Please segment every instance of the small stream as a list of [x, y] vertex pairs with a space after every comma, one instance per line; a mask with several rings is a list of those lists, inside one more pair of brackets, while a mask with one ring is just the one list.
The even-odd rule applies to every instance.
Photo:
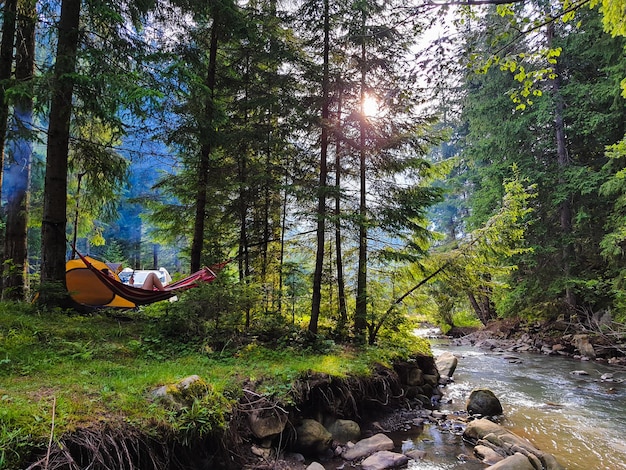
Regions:
[[[459, 359], [453, 382], [445, 387], [444, 401], [439, 409], [449, 415], [464, 409], [466, 400], [472, 389], [479, 387], [491, 389], [503, 404], [504, 417], [499, 423], [513, 432], [528, 439], [538, 448], [554, 455], [567, 470], [615, 470], [626, 469], [626, 370], [597, 363], [531, 353], [492, 353], [468, 347], [453, 346], [444, 340], [431, 340], [434, 357], [447, 350], [456, 355]], [[473, 457], [472, 448], [464, 444], [460, 434], [441, 429], [436, 425], [427, 425], [419, 435], [397, 434], [390, 437], [404, 450], [416, 448], [427, 452], [423, 460], [409, 463], [408, 469], [432, 470], [457, 469], [476, 470], [486, 468]], [[579, 375], [579, 371], [584, 371], [589, 375]]]

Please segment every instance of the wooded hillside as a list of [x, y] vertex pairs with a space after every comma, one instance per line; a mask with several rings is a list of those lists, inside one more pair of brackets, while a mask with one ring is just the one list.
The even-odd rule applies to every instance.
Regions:
[[246, 330], [259, 320], [299, 323], [315, 335], [320, 329], [370, 344], [420, 314], [450, 326], [476, 319], [483, 323], [501, 316], [579, 321], [587, 325], [626, 321], [625, 257], [626, 233], [626, 56], [624, 0], [503, 3], [499, 1], [440, 2], [307, 1], [292, 3], [176, 0], [164, 1], [6, 0], [2, 6], [2, 39], [0, 48], [0, 152], [2, 156], [3, 300], [38, 299], [44, 306], [69, 306], [64, 267], [75, 243], [80, 252], [137, 269], [165, 266], [179, 277], [216, 262], [234, 259], [209, 297], [215, 309], [198, 314], [216, 322], [227, 311], [231, 328]]

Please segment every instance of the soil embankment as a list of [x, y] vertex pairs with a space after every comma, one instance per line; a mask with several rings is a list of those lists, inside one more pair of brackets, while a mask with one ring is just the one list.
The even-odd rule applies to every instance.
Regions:
[[[248, 384], [234, 405], [225, 432], [202, 434], [203, 417], [201, 408], [187, 426], [187, 432], [174, 434], [171, 429], [139, 428], [121, 418], [113, 418], [78, 429], [51, 442], [45, 452], [31, 458], [31, 462], [23, 467], [29, 470], [72, 468], [152, 470], [202, 468], [225, 469], [306, 469], [305, 461], [335, 457], [343, 450], [342, 438], [334, 430], [357, 429], [360, 439], [382, 432], [381, 420], [399, 409], [411, 410], [417, 416], [435, 400], [439, 391], [439, 373], [431, 356], [417, 356], [391, 367], [379, 366], [367, 376], [341, 378], [318, 374], [302, 377], [293, 384], [291, 392], [292, 403], [275, 403], [270, 397], [257, 394]], [[194, 406], [197, 391], [202, 389], [195, 375], [155, 391], [147, 399], [155, 400], [155, 406]], [[320, 433], [303, 439], [304, 422], [319, 423]], [[389, 431], [406, 422], [407, 416], [399, 420], [388, 420], [383, 424]]]

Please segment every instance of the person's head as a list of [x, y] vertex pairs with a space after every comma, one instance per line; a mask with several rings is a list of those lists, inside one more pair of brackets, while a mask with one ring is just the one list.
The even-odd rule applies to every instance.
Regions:
[[102, 268], [101, 271], [105, 274], [110, 277], [114, 277], [112, 272], [107, 268]]

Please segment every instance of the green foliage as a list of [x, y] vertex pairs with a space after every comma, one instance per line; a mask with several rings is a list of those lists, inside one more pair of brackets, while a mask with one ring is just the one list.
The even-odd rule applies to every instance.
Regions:
[[228, 424], [228, 420], [233, 404], [232, 400], [227, 399], [223, 394], [215, 390], [213, 386], [202, 382], [182, 391], [182, 400], [188, 402], [188, 406], [170, 412], [168, 419], [175, 433], [176, 437], [183, 445], [188, 446], [197, 441], [224, 430]]
[[[507, 96], [513, 88], [519, 90], [514, 76], [521, 68], [511, 63], [503, 70], [493, 66], [482, 76], [468, 75], [468, 97], [464, 103], [461, 146], [463, 161], [459, 178], [469, 190], [467, 229], [478, 227], [486, 221], [500, 199], [502, 185], [511, 163], [515, 163], [521, 176], [536, 186], [536, 198], [531, 202], [533, 223], [527, 226], [526, 245], [533, 250], [518, 254], [511, 260], [518, 268], [505, 276], [511, 288], [491, 293], [500, 315], [519, 315], [522, 311], [533, 315], [544, 306], [562, 306], [545, 310], [546, 316], [558, 316], [568, 304], [591, 311], [604, 308], [614, 295], [606, 287], [606, 281], [616, 275], [620, 259], [621, 220], [618, 205], [611, 214], [606, 210], [620, 191], [617, 178], [606, 183], [608, 175], [620, 171], [624, 164], [614, 160], [609, 171], [605, 164], [604, 148], [623, 139], [626, 106], [616, 86], [626, 72], [623, 56], [624, 41], [604, 34], [597, 13], [586, 9], [578, 9], [568, 25], [543, 23], [544, 16], [540, 9], [521, 12], [513, 5], [504, 8], [507, 16], [485, 24], [482, 32], [498, 41], [491, 44], [480, 42], [485, 36], [472, 37], [468, 42], [472, 52], [500, 49], [508, 57], [526, 59], [538, 51], [535, 45], [546, 44], [545, 31], [552, 27], [550, 49], [559, 52], [549, 59], [559, 71], [558, 80], [534, 83], [543, 93], [533, 98], [533, 105], [513, 113]], [[528, 31], [536, 27], [540, 33], [529, 46], [522, 36], [506, 36], [507, 25], [522, 24], [523, 17], [528, 17]], [[566, 139], [557, 145], [554, 123], [563, 119]], [[600, 256], [602, 250], [605, 254], [614, 253], [608, 265]], [[497, 64], [507, 64], [502, 56]]]
[[457, 327], [461, 328], [466, 327], [478, 328], [482, 326], [482, 324], [476, 316], [474, 312], [466, 308], [467, 309], [461, 309], [454, 312], [452, 320], [452, 324]]
[[455, 313], [459, 308], [460, 305], [465, 305], [466, 301], [463, 292], [453, 289], [445, 282], [435, 281], [428, 286], [428, 292], [436, 306], [436, 313], [431, 314], [431, 318], [441, 327], [444, 333], [453, 326], [460, 326], [455, 323]]
[[594, 8], [601, 4], [600, 9], [602, 13], [603, 23], [605, 31], [609, 32], [613, 37], [618, 36], [626, 36], [626, 22], [624, 19], [624, 12], [626, 9], [626, 2], [623, 0], [592, 0], [590, 3], [590, 8]]
[[383, 329], [379, 335], [378, 342], [378, 347], [367, 350], [366, 355], [369, 355], [369, 360], [375, 360], [388, 366], [398, 359], [404, 359], [416, 355], [431, 355], [430, 343], [426, 339], [417, 337], [413, 332], [417, 324], [412, 322], [408, 322], [394, 329]]
[[124, 266], [129, 266], [129, 263], [125, 257], [123, 248], [120, 243], [116, 240], [108, 241], [102, 249], [97, 251], [100, 251], [99, 257], [106, 262], [113, 263], [120, 263]]
[[[465, 302], [468, 295], [478, 295], [484, 292], [489, 292], [489, 296], [499, 297], [499, 292], [507, 289], [509, 277], [516, 267], [512, 262], [515, 256], [529, 252], [530, 248], [525, 245], [525, 238], [532, 209], [529, 204], [536, 195], [534, 186], [525, 186], [517, 168], [513, 166], [511, 179], [504, 183], [504, 193], [499, 210], [481, 227], [467, 234], [464, 240], [454, 241], [455, 246], [448, 245], [437, 251], [421, 266], [413, 266], [416, 272], [436, 273], [440, 270], [433, 283], [429, 287], [429, 291], [438, 309], [438, 321], [448, 326], [454, 326], [454, 313], [458, 308], [465, 309]], [[489, 319], [481, 318], [483, 322]]]
[[222, 347], [230, 342], [243, 330], [246, 310], [251, 308], [253, 300], [257, 297], [254, 289], [242, 283], [235, 283], [226, 276], [219, 276], [216, 280], [185, 292], [178, 301], [169, 305], [162, 329], [166, 336], [191, 341], [204, 341], [208, 344]]
[[608, 178], [600, 188], [600, 193], [613, 201], [613, 206], [606, 223], [606, 232], [600, 244], [602, 254], [616, 274], [612, 281], [612, 294], [615, 300], [615, 313], [622, 321], [626, 316], [626, 286], [623, 281], [626, 270], [624, 266], [624, 247], [626, 243], [626, 171], [625, 167], [626, 147], [626, 139], [606, 148], [609, 159], [604, 168]]
[[609, 159], [604, 168], [608, 175], [607, 179], [601, 186], [599, 191], [601, 195], [609, 197], [614, 201], [613, 206], [613, 212], [608, 220], [607, 225], [610, 230], [606, 233], [601, 243], [602, 253], [604, 257], [610, 261], [615, 261], [620, 259], [623, 254], [623, 245], [626, 241], [626, 171], [625, 167], [626, 147], [626, 138], [618, 143], [607, 148], [607, 156]]
[[19, 464], [33, 451], [35, 446], [32, 439], [32, 433], [38, 431], [37, 426], [29, 425], [26, 423], [21, 423], [17, 425], [16, 421], [9, 416], [7, 412], [1, 409], [5, 407], [6, 402], [9, 398], [7, 395], [0, 397], [0, 403], [3, 406], [0, 408], [0, 470], [18, 468]]

